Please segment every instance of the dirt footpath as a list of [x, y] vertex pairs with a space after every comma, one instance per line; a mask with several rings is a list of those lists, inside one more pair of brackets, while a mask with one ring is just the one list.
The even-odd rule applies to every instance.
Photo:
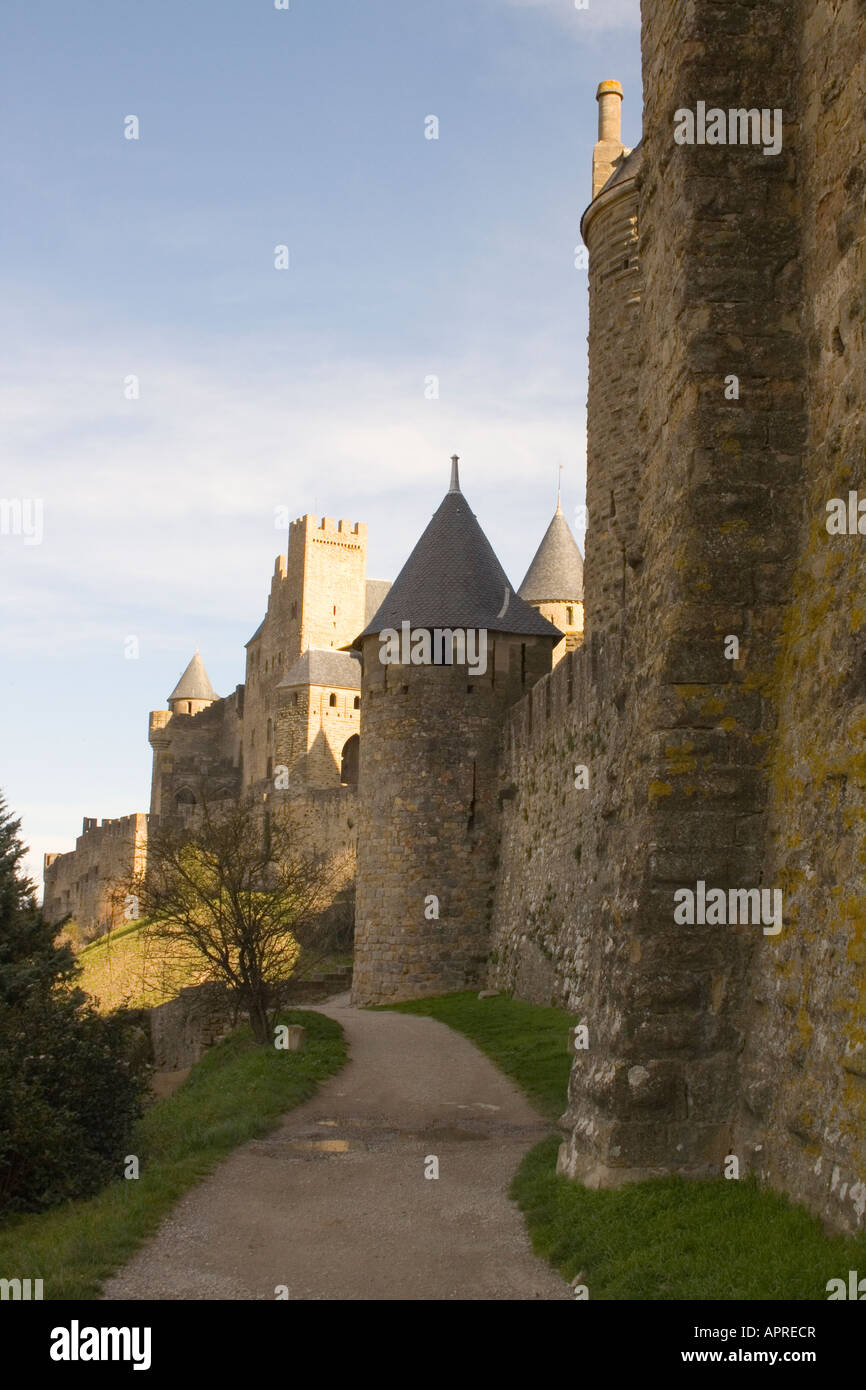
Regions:
[[[433, 1019], [352, 1009], [346, 995], [314, 1007], [342, 1023], [349, 1044], [350, 1060], [312, 1099], [291, 1112], [269, 1137], [243, 1145], [177, 1205], [155, 1236], [103, 1289], [108, 1299], [274, 1299], [277, 1286], [287, 1286], [290, 1300], [403, 1299], [568, 1299], [571, 1288], [532, 1252], [519, 1211], [505, 1194], [524, 1152], [551, 1131], [551, 1126], [469, 1041]], [[438, 1160], [438, 1178], [424, 1178], [433, 1157]]]

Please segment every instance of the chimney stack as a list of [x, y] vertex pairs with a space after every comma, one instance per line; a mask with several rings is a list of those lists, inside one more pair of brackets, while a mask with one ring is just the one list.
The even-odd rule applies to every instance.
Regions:
[[623, 91], [621, 84], [613, 79], [599, 84], [596, 96], [599, 105], [598, 126], [598, 140], [593, 151], [592, 196], [596, 197], [613, 172], [617, 161], [625, 151], [621, 139], [621, 110]]

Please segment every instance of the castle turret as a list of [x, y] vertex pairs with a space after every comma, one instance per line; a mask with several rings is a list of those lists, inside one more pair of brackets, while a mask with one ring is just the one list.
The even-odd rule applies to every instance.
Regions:
[[515, 593], [460, 489], [456, 456], [452, 461], [451, 487], [374, 617], [357, 640], [363, 658], [360, 762], [361, 836], [356, 907], [354, 998], [359, 1003], [383, 1002], [476, 986], [484, 976], [498, 839], [498, 753], [505, 711], [551, 668], [551, 651], [564, 634]]
[[569, 651], [580, 645], [583, 637], [583, 559], [562, 511], [560, 494], [558, 495], [556, 510], [518, 591], [521, 597], [566, 634], [553, 653], [554, 665]]
[[171, 714], [196, 714], [207, 707], [219, 698], [211, 683], [205, 667], [197, 649], [167, 701]]
[[598, 85], [598, 141], [593, 151], [592, 200], [582, 219], [581, 233], [589, 252], [589, 377], [587, 414], [586, 635], [620, 633], [630, 584], [643, 556], [638, 534], [638, 387], [640, 367], [638, 320], [640, 293], [637, 219], [641, 148], [625, 149], [620, 138], [621, 84], [607, 81]]
[[213, 800], [222, 800], [237, 794], [241, 763], [240, 728], [243, 710], [243, 686], [232, 695], [222, 700], [214, 689], [200, 655], [197, 650], [167, 701], [170, 709], [151, 711], [149, 721], [149, 741], [153, 750], [151, 814], [155, 818], [176, 815], [188, 816], [203, 794]]
[[600, 83], [596, 94], [598, 103], [598, 139], [593, 151], [592, 186], [592, 195], [594, 199], [611, 177], [617, 162], [623, 154], [624, 148], [621, 138], [621, 109], [624, 91], [619, 81], [611, 80]]

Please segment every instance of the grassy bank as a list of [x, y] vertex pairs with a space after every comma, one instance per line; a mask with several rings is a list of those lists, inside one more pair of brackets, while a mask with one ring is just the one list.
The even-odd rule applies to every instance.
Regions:
[[140, 1159], [140, 1178], [117, 1181], [94, 1198], [73, 1202], [46, 1212], [20, 1217], [0, 1228], [0, 1277], [43, 1278], [45, 1299], [91, 1299], [97, 1297], [101, 1283], [128, 1258], [145, 1237], [152, 1233], [177, 1199], [235, 1147], [272, 1129], [283, 1113], [310, 1097], [320, 1082], [340, 1069], [347, 1056], [341, 1026], [324, 1016], [308, 1011], [285, 1011], [280, 1021], [302, 1023], [308, 1029], [305, 1051], [298, 1053], [255, 1047], [248, 1029], [240, 1029], [208, 1052], [178, 1092], [153, 1104], [140, 1122], [129, 1151]]
[[[580, 1274], [592, 1300], [826, 1300], [828, 1280], [847, 1277], [850, 1268], [866, 1276], [866, 1238], [827, 1237], [819, 1221], [803, 1208], [749, 1180], [690, 1182], [673, 1178], [630, 1184], [617, 1190], [592, 1191], [555, 1174], [560, 1137], [555, 1135], [527, 1153], [510, 1190], [524, 1214], [535, 1250], [571, 1281]], [[398, 1011], [434, 1017], [466, 1035], [524, 1090], [542, 1112], [555, 1120], [565, 1110], [570, 1059], [566, 1050], [568, 1029], [576, 1021], [562, 1011], [498, 997], [484, 1000], [469, 992], [397, 1005]]]
[[523, 1211], [536, 1249], [570, 1281], [582, 1273], [590, 1298], [608, 1300], [826, 1300], [828, 1280], [847, 1277], [850, 1268], [866, 1273], [866, 1238], [827, 1237], [817, 1219], [779, 1194], [759, 1187], [753, 1180], [694, 1182], [671, 1178], [631, 1184], [617, 1190], [593, 1191], [555, 1175], [558, 1137], [533, 1148], [523, 1161], [510, 1191]]
[[[148, 934], [148, 921], [141, 919], [113, 929], [92, 942], [78, 953], [77, 959], [82, 969], [79, 986], [93, 997], [103, 1013], [125, 1005], [135, 1008], [153, 1007], [176, 997], [182, 988], [200, 983], [208, 976], [200, 956], [181, 943], [156, 939]], [[304, 978], [311, 970], [326, 972], [351, 961], [351, 955], [331, 955], [319, 960], [315, 952], [302, 949], [293, 971], [293, 978]]]

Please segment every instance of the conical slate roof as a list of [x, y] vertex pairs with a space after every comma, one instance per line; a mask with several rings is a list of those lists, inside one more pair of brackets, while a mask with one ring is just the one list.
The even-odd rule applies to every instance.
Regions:
[[374, 616], [355, 643], [388, 627], [400, 631], [402, 622], [409, 622], [411, 629], [460, 628], [560, 638], [563, 634], [516, 594], [458, 485], [457, 460], [453, 460], [451, 487]]
[[219, 698], [212, 685], [200, 655], [197, 650], [168, 699], [168, 703], [179, 699], [194, 700], [207, 700], [214, 701]]
[[529, 602], [551, 602], [555, 601], [576, 602], [583, 600], [583, 559], [559, 504], [519, 589], [520, 596]]

